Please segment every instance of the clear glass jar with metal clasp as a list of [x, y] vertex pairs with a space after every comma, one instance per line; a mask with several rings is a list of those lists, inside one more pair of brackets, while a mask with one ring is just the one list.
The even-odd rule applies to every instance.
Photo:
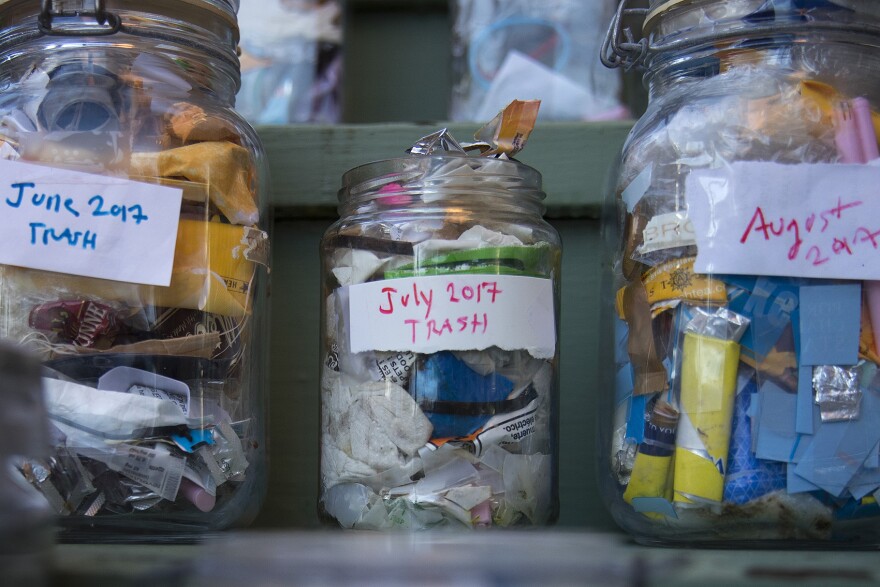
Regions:
[[364, 165], [346, 172], [340, 192], [340, 219], [326, 231], [322, 241], [323, 327], [320, 515], [327, 523], [345, 528], [387, 530], [461, 529], [552, 524], [557, 515], [558, 363], [557, 339], [561, 245], [557, 231], [544, 221], [540, 173], [516, 161], [439, 150]]
[[610, 28], [603, 57], [609, 66], [642, 66], [650, 103], [624, 145], [604, 220], [609, 270], [603, 291], [600, 484], [607, 506], [619, 524], [640, 542], [670, 544], [863, 546], [880, 544], [880, 469], [876, 454], [880, 441], [880, 381], [877, 377], [880, 298], [878, 130], [880, 126], [880, 11], [876, 2], [856, 0], [763, 1], [652, 0], [647, 9], [631, 9], [624, 0]]
[[0, 60], [0, 160], [3, 251], [0, 260], [0, 334], [38, 353], [43, 365], [43, 388], [52, 429], [53, 456], [41, 464], [42, 478], [30, 477], [58, 516], [64, 540], [178, 540], [248, 522], [255, 516], [265, 493], [266, 277], [268, 270], [268, 225], [264, 155], [257, 135], [232, 108], [238, 84], [236, 0], [55, 0], [8, 0], [0, 3]]

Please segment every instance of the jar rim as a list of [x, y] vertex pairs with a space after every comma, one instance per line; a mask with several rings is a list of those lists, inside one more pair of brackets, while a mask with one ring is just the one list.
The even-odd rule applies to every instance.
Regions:
[[[188, 20], [192, 22], [201, 22], [205, 11], [220, 19], [234, 34], [236, 46], [240, 35], [238, 24], [237, 15], [239, 0], [175, 0], [171, 2], [167, 0], [141, 0], [136, 2], [132, 0], [104, 0], [103, 11], [108, 14], [117, 11], [141, 14], [154, 14], [158, 16], [165, 16], [168, 9], [192, 14]], [[24, 24], [24, 20], [31, 16], [40, 14], [40, 3], [35, 0], [0, 0], [0, 11], [21, 9], [21, 12], [16, 12], [11, 22], [7, 22], [4, 27]], [[79, 11], [66, 10], [64, 14], [74, 13], [79, 14]], [[84, 11], [83, 16], [96, 13]], [[231, 50], [237, 50], [234, 45]], [[36, 20], [33, 25], [37, 26]]]
[[656, 25], [655, 19], [660, 18], [662, 14], [671, 10], [682, 4], [689, 4], [694, 2], [694, 0], [668, 0], [649, 10], [646, 15], [642, 27], [644, 34], [648, 34], [652, 28]]
[[[342, 186], [337, 195], [341, 202], [349, 196], [356, 196], [372, 192], [392, 183], [402, 183], [408, 186], [416, 187], [425, 185], [425, 181], [443, 181], [455, 175], [441, 175], [444, 166], [459, 162], [485, 174], [484, 178], [504, 178], [520, 180], [522, 188], [531, 189], [540, 194], [541, 200], [546, 195], [541, 191], [542, 183], [542, 175], [538, 170], [515, 159], [502, 159], [452, 154], [434, 154], [430, 155], [407, 156], [374, 161], [351, 168], [342, 175]], [[492, 170], [480, 169], [492, 166]]]
[[[664, 15], [668, 14], [677, 9], [698, 5], [710, 5], [714, 3], [719, 3], [719, 0], [651, 0], [649, 8], [646, 13], [642, 26], [643, 35], [648, 35], [660, 21]], [[842, 10], [850, 10], [856, 17], [873, 17], [880, 18], [880, 9], [863, 0], [834, 0], [833, 4]], [[791, 8], [791, 14], [799, 13], [797, 9]], [[747, 17], [751, 13], [744, 11], [742, 16]], [[723, 4], [726, 0], [720, 0]]]
[[[82, 43], [116, 43], [115, 39], [122, 37], [146, 38], [173, 43], [203, 52], [215, 59], [232, 78], [237, 89], [239, 82], [238, 44], [240, 36], [236, 14], [239, 0], [143, 0], [139, 2], [132, 0], [105, 0], [101, 7], [101, 15], [95, 10], [78, 12], [69, 5], [59, 10], [51, 8], [48, 14], [41, 13], [41, 3], [34, 0], [0, 0], [0, 12], [5, 22], [0, 35], [0, 53], [4, 53], [21, 44], [39, 39], [81, 39]], [[59, 30], [55, 30], [55, 18], [64, 19], [58, 21]], [[185, 29], [179, 27], [180, 22], [191, 26]]]

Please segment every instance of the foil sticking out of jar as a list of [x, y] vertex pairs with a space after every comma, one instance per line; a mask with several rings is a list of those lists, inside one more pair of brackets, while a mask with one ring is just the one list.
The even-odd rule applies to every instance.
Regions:
[[419, 139], [407, 152], [412, 155], [443, 155], [457, 154], [466, 155], [468, 151], [478, 151], [477, 155], [487, 157], [512, 157], [523, 149], [531, 132], [535, 125], [541, 100], [514, 100], [509, 104], [494, 118], [478, 130], [473, 136], [477, 142], [464, 144], [460, 143], [444, 128]]
[[407, 152], [413, 155], [425, 155], [459, 153], [464, 154], [465, 150], [461, 145], [449, 132], [447, 128], [444, 128], [419, 139]]
[[696, 306], [693, 310], [693, 316], [686, 327], [686, 331], [694, 332], [702, 335], [725, 340], [739, 341], [749, 326], [750, 320], [725, 308], [714, 308], [709, 310]]
[[858, 367], [846, 367], [830, 365], [814, 367], [812, 380], [816, 403], [819, 405], [822, 422], [833, 422], [854, 420], [859, 417], [862, 397], [862, 392], [859, 386], [859, 372]]

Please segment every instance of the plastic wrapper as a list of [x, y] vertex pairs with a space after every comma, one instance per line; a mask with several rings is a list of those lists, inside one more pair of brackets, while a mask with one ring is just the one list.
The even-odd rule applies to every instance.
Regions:
[[253, 124], [330, 123], [340, 122], [343, 66], [343, 34], [341, 2], [337, 0], [270, 0], [263, 2], [241, 2], [238, 13], [240, 31], [242, 84], [236, 98], [236, 109]]
[[[818, 543], [831, 546], [874, 545], [880, 538], [870, 517], [880, 489], [875, 447], [880, 443], [873, 406], [880, 396], [876, 375], [877, 266], [874, 214], [880, 170], [878, 97], [876, 93], [880, 57], [874, 49], [880, 26], [865, 3], [807, 1], [796, 4], [744, 0], [740, 2], [652, 3], [644, 27], [646, 51], [641, 57], [651, 88], [650, 104], [623, 147], [616, 187], [607, 202], [606, 226], [611, 262], [603, 300], [606, 332], [619, 332], [618, 347], [603, 350], [603, 381], [613, 390], [603, 416], [602, 492], [615, 519], [640, 542], [701, 544]], [[657, 406], [669, 406], [679, 415], [673, 432], [674, 454], [667, 463], [668, 438], [657, 447]]]
[[462, 144], [444, 129], [418, 140], [404, 158], [370, 164], [353, 170], [345, 176], [340, 220], [327, 231], [322, 242], [324, 288], [320, 512], [327, 523], [362, 530], [413, 530], [524, 526], [552, 524], [558, 512], [556, 436], [556, 333], [560, 244], [556, 232], [539, 217], [540, 192], [532, 170], [511, 159], [524, 145], [538, 108], [535, 102], [516, 102], [477, 133], [478, 144]]
[[513, 99], [531, 98], [542, 100], [541, 120], [583, 120], [622, 119], [628, 117], [628, 111], [620, 101], [621, 81], [619, 74], [602, 68], [598, 55], [602, 32], [610, 19], [614, 9], [613, 2], [565, 0], [454, 0], [452, 4], [452, 52], [453, 80], [450, 113], [451, 120], [487, 120]]

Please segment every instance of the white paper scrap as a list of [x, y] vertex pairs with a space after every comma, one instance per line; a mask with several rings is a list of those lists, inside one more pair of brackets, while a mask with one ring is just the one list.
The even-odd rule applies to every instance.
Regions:
[[100, 390], [76, 383], [47, 378], [43, 378], [43, 387], [47, 410], [51, 418], [91, 433], [103, 436], [108, 439], [125, 439], [135, 437], [141, 430], [161, 427], [186, 425], [187, 419], [177, 403], [173, 401], [127, 393]]

